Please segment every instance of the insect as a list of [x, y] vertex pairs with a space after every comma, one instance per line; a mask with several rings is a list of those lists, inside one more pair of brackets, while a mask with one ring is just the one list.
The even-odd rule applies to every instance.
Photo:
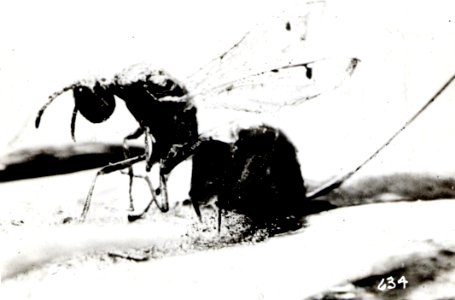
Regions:
[[[116, 75], [110, 80], [78, 81], [51, 95], [36, 117], [35, 127], [39, 127], [44, 111], [59, 95], [72, 90], [75, 103], [71, 121], [71, 134], [74, 138], [76, 119], [79, 113], [90, 122], [99, 123], [108, 119], [114, 111], [117, 97], [125, 101], [126, 107], [138, 123], [138, 129], [124, 138], [125, 158], [128, 152], [127, 141], [144, 136], [145, 154], [109, 164], [98, 171], [90, 188], [80, 219], [84, 220], [87, 216], [94, 187], [98, 176], [127, 168], [130, 176], [130, 209], [134, 210], [131, 192], [133, 179], [132, 164], [146, 160], [146, 171], [150, 171], [154, 163], [158, 163], [160, 170], [160, 185], [154, 189], [148, 176], [141, 176], [150, 186], [152, 199], [142, 214], [129, 216], [130, 221], [135, 220], [148, 210], [154, 202], [163, 213], [169, 210], [166, 181], [173, 168], [192, 155], [194, 160], [191, 199], [196, 212], [200, 216], [199, 203], [212, 196], [218, 196], [220, 207], [225, 209], [238, 208], [241, 212], [254, 216], [255, 196], [249, 194], [251, 189], [258, 191], [261, 178], [272, 181], [271, 186], [277, 190], [277, 194], [266, 200], [268, 215], [275, 211], [277, 198], [282, 198], [281, 194], [296, 191], [299, 199], [305, 196], [305, 190], [294, 148], [281, 131], [264, 125], [249, 127], [239, 131], [233, 142], [223, 142], [200, 130], [200, 110], [223, 109], [244, 113], [250, 116], [277, 111], [284, 107], [291, 107], [318, 96], [326, 91], [337, 88], [355, 69], [359, 61], [356, 57], [308, 59], [304, 61], [297, 50], [305, 50], [306, 21], [299, 17], [293, 21], [281, 19], [271, 23], [272, 31], [285, 35], [284, 41], [275, 51], [272, 43], [265, 52], [272, 52], [259, 64], [252, 62], [251, 57], [242, 60], [244, 51], [254, 44], [266, 42], [274, 37], [268, 36], [269, 31], [260, 30], [249, 32], [231, 48], [194, 74], [183, 84], [164, 71], [143, 65], [135, 65]], [[280, 170], [280, 158], [286, 157], [280, 151], [287, 151], [291, 160], [283, 164], [293, 168], [294, 188], [285, 187], [278, 177], [287, 172]], [[231, 181], [223, 179], [233, 177]]]

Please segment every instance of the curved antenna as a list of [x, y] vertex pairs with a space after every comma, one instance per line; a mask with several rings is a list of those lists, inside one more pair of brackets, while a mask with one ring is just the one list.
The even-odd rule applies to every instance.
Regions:
[[75, 135], [75, 129], [76, 119], [78, 110], [76, 106], [75, 104], [75, 106], [72, 113], [71, 124], [71, 136], [73, 141], [76, 142]]
[[48, 97], [48, 102], [44, 104], [42, 108], [39, 111], [35, 120], [35, 127], [38, 128], [40, 124], [41, 118], [44, 112], [49, 105], [59, 96], [69, 90], [73, 89], [79, 83], [75, 83], [71, 85], [66, 87], [65, 87], [59, 91], [58, 91], [54, 93]]

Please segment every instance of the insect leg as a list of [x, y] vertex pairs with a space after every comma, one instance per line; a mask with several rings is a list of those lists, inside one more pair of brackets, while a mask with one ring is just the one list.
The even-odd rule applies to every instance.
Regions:
[[133, 222], [143, 217], [149, 210], [153, 203], [156, 203], [156, 205], [160, 211], [164, 213], [168, 211], [169, 210], [169, 206], [168, 202], [165, 202], [160, 204], [157, 199], [156, 194], [151, 181], [149, 177], [147, 175], [143, 176], [139, 175], [134, 175], [134, 177], [140, 178], [144, 179], [147, 183], [150, 189], [151, 193], [151, 199], [150, 201], [143, 211], [139, 214], [129, 214], [128, 216], [128, 220], [129, 222]]
[[152, 155], [153, 151], [153, 143], [155, 143], [155, 140], [153, 136], [149, 127], [145, 127], [145, 144], [146, 164], [146, 171], [148, 172], [150, 171], [153, 164]]
[[[149, 210], [153, 203], [157, 203], [156, 204], [160, 211], [164, 213], [169, 211], [169, 204], [167, 194], [167, 175], [160, 175], [160, 187], [156, 189], [153, 188], [153, 185], [150, 179], [147, 175], [137, 175], [133, 174], [133, 177], [138, 178], [144, 179], [148, 185], [151, 193], [151, 199], [147, 205], [141, 213], [135, 214], [129, 214], [128, 217], [129, 222], [133, 222], [143, 217]], [[161, 201], [159, 201], [157, 195], [165, 195], [161, 197]], [[128, 175], [130, 173], [122, 173]]]
[[221, 227], [222, 215], [223, 211], [222, 207], [218, 207], [218, 215], [217, 230], [219, 234], [221, 231]]
[[[139, 127], [139, 128], [135, 130], [135, 131], [124, 138], [123, 143], [123, 147], [125, 159], [129, 158], [129, 147], [127, 143], [128, 140], [131, 140], [139, 138], [144, 132], [143, 128]], [[132, 166], [128, 166], [129, 184], [129, 193], [130, 205], [129, 209], [130, 211], [134, 211], [134, 207], [132, 193], [133, 177], [134, 175]]]
[[101, 175], [109, 174], [110, 173], [127, 168], [133, 165], [138, 162], [145, 160], [146, 155], [144, 154], [118, 162], [108, 165], [99, 170], [96, 174], [93, 180], [86, 199], [80, 218], [80, 222], [84, 221], [87, 215], [90, 205], [93, 192], [96, 182], [97, 178]]
[[[160, 186], [157, 191], [157, 195], [163, 197], [162, 203], [168, 203], [167, 194], [167, 179], [171, 171], [179, 164], [191, 156], [196, 153], [200, 146], [208, 140], [208, 139], [200, 137], [199, 139], [194, 142], [190, 142], [183, 145], [175, 145], [171, 150], [166, 158], [161, 160], [160, 165]], [[195, 198], [190, 196], [193, 207], [200, 220], [201, 216], [199, 205], [199, 201]]]

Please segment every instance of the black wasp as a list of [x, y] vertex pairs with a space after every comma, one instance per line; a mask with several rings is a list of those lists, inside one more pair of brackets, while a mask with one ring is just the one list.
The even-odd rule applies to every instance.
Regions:
[[[163, 213], [169, 210], [166, 184], [168, 176], [175, 166], [192, 156], [193, 162], [190, 199], [198, 216], [201, 217], [199, 205], [216, 196], [220, 214], [222, 209], [233, 210], [242, 213], [254, 220], [266, 221], [291, 215], [301, 207], [306, 195], [306, 191], [295, 149], [285, 134], [278, 129], [262, 124], [247, 127], [233, 132], [232, 141], [222, 141], [210, 133], [200, 132], [200, 112], [219, 108], [256, 116], [300, 104], [340, 85], [346, 77], [351, 75], [359, 60], [355, 58], [322, 58], [309, 60], [306, 54], [306, 18], [298, 16], [294, 19], [288, 18], [278, 18], [267, 26], [248, 33], [230, 49], [194, 74], [183, 84], [164, 71], [141, 65], [134, 66], [115, 76], [110, 80], [80, 81], [66, 87], [50, 96], [48, 101], [38, 113], [35, 125], [39, 127], [42, 115], [51, 102], [66, 91], [72, 91], [75, 102], [71, 123], [71, 133], [74, 139], [76, 117], [79, 113], [92, 123], [99, 123], [108, 119], [114, 111], [117, 97], [125, 102], [127, 108], [138, 123], [138, 129], [124, 139], [125, 160], [112, 163], [98, 171], [89, 191], [80, 219], [84, 220], [88, 212], [97, 176], [128, 168], [130, 177], [130, 205], [133, 210], [131, 188], [134, 176], [143, 178], [149, 184], [152, 195], [152, 199], [142, 214], [129, 216], [130, 221], [137, 219], [155, 203]], [[133, 175], [132, 165], [145, 160], [147, 172], [157, 162], [160, 169], [160, 186], [155, 188], [147, 176]], [[145, 152], [137, 157], [128, 157], [127, 141], [144, 136]], [[260, 47], [262, 60], [258, 62], [246, 53], [252, 47]], [[274, 43], [276, 35], [280, 35], [280, 43]]]

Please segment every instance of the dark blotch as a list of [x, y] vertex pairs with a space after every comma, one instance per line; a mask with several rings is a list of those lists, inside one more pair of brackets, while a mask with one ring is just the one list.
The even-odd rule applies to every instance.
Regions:
[[290, 22], [287, 22], [286, 25], [286, 30], [289, 31], [291, 30], [291, 26]]
[[312, 79], [313, 73], [313, 69], [311, 67], [307, 66], [306, 67], [306, 76], [308, 79]]

